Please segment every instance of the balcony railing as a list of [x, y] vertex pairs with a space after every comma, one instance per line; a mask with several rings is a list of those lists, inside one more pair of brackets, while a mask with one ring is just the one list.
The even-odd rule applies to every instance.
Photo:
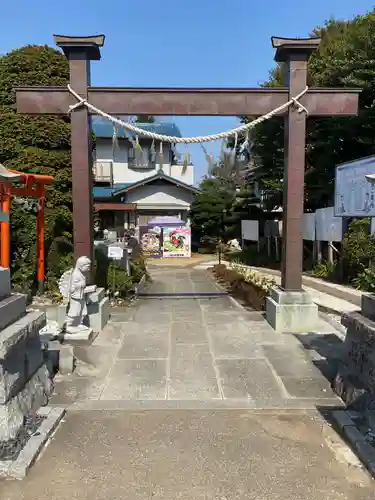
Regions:
[[151, 170], [156, 168], [157, 162], [147, 161], [147, 159], [136, 160], [135, 158], [129, 158], [128, 161], [128, 166], [130, 169], [134, 169]]
[[95, 182], [99, 182], [112, 183], [113, 181], [113, 162], [109, 160], [105, 161], [94, 161], [93, 166], [93, 173]]

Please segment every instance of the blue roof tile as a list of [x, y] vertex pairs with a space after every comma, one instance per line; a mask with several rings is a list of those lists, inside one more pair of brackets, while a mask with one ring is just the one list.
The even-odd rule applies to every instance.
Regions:
[[[145, 130], [159, 134], [171, 136], [182, 137], [181, 133], [179, 129], [176, 124], [169, 122], [156, 122], [154, 123], [137, 123], [136, 126]], [[104, 118], [100, 117], [93, 117], [92, 121], [92, 125], [93, 131], [96, 137], [101, 138], [113, 138], [113, 124], [108, 120]], [[126, 137], [123, 129], [118, 129], [118, 137], [122, 138]], [[134, 136], [135, 134], [127, 131], [127, 135]], [[127, 117], [121, 117], [120, 115], [120, 119], [127, 120]]]
[[96, 198], [105, 198], [110, 197], [114, 194], [113, 193], [121, 189], [125, 189], [131, 185], [131, 183], [117, 183], [119, 184], [115, 184], [112, 186], [97, 186], [93, 187], [93, 197]]

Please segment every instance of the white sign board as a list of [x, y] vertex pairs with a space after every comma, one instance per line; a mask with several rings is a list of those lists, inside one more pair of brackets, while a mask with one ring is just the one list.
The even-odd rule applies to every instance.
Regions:
[[311, 241], [315, 241], [315, 213], [305, 213], [303, 216], [303, 239], [306, 240]]
[[249, 220], [242, 220], [241, 223], [241, 231], [242, 239], [244, 240], [255, 241], [259, 241], [259, 221]]
[[329, 207], [325, 208], [316, 210], [315, 214], [316, 232], [316, 241], [333, 241], [338, 242], [342, 241], [342, 221], [341, 217], [335, 217], [334, 211], [334, 207]]
[[109, 246], [108, 249], [108, 257], [113, 259], [116, 260], [121, 260], [123, 257], [124, 252], [123, 248], [116, 246]]
[[372, 156], [336, 166], [335, 181], [335, 208], [334, 212], [335, 216], [356, 217], [375, 217], [375, 183], [369, 182], [365, 176], [371, 174], [375, 174], [375, 156]]

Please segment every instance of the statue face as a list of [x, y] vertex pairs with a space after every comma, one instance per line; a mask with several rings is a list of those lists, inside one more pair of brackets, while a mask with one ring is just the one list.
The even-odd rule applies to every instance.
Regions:
[[76, 267], [83, 273], [85, 273], [89, 271], [91, 267], [91, 262], [89, 258], [84, 256], [77, 258]]
[[88, 272], [90, 269], [90, 264], [88, 263], [86, 264], [84, 264], [81, 269], [83, 273], [84, 272]]

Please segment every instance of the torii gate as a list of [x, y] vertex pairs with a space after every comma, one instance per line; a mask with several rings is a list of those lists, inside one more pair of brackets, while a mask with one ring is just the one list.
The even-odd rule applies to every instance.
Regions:
[[[43, 293], [44, 288], [45, 270], [44, 222], [45, 194], [45, 186], [53, 181], [53, 177], [45, 175], [31, 173], [29, 174], [7, 169], [0, 163], [0, 267], [6, 268], [10, 268], [11, 235], [10, 234], [10, 220], [11, 200], [12, 196], [28, 197], [37, 198], [39, 204], [38, 208], [36, 229], [37, 235], [37, 280], [39, 293]], [[14, 186], [14, 183], [21, 184], [20, 186]]]
[[[320, 38], [294, 39], [272, 37], [272, 43], [276, 51], [275, 60], [285, 63], [287, 70], [286, 87], [259, 88], [255, 89], [181, 88], [111, 88], [90, 86], [90, 60], [100, 60], [100, 49], [104, 44], [104, 35], [80, 37], [54, 35], [56, 45], [62, 49], [70, 63], [70, 85], [81, 97], [108, 114], [117, 115], [183, 115], [261, 116], [282, 105], [305, 89], [307, 81], [307, 62], [310, 55], [320, 44]], [[306, 115], [290, 105], [286, 114], [284, 196], [282, 274], [282, 290], [289, 292], [300, 292], [302, 288], [302, 224], [304, 193]], [[71, 138], [72, 154], [74, 243], [76, 257], [83, 255], [92, 256], [93, 251], [92, 210], [92, 174], [91, 127], [90, 113], [85, 106], [75, 108], [71, 115]], [[24, 114], [66, 114], [70, 106], [76, 103], [66, 87], [26, 87], [16, 89], [17, 112]], [[311, 116], [348, 116], [357, 114], [359, 89], [341, 89], [312, 88], [299, 100]], [[286, 303], [296, 300], [290, 295]]]

